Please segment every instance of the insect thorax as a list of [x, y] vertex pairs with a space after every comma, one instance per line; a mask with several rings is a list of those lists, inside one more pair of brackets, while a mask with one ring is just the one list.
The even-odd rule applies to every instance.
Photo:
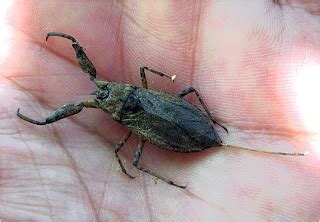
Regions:
[[108, 95], [105, 99], [101, 100], [100, 105], [101, 109], [102, 109], [110, 115], [114, 120], [119, 121], [121, 120], [122, 112], [123, 107], [127, 100], [130, 94], [135, 91], [137, 87], [133, 85], [129, 84], [115, 83], [108, 83], [107, 88], [106, 90]]

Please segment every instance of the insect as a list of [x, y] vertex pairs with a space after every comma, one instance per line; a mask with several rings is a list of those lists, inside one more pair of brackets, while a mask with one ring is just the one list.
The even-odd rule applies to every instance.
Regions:
[[[30, 118], [20, 113], [20, 109], [17, 110], [17, 116], [30, 123], [37, 125], [43, 125], [50, 124], [64, 118], [77, 114], [84, 108], [99, 108], [111, 116], [115, 120], [128, 127], [128, 131], [122, 139], [115, 145], [115, 155], [123, 173], [131, 178], [135, 177], [128, 173], [118, 153], [129, 138], [134, 133], [140, 137], [139, 143], [134, 156], [133, 165], [139, 170], [149, 174], [171, 185], [181, 188], [186, 188], [186, 187], [144, 168], [140, 164], [140, 160], [145, 142], [147, 141], [161, 148], [184, 153], [201, 151], [214, 146], [226, 146], [248, 150], [285, 155], [305, 155], [300, 153], [289, 153], [262, 151], [245, 148], [224, 144], [213, 126], [215, 123], [228, 132], [227, 128], [215, 120], [196, 89], [190, 87], [174, 95], [148, 89], [145, 71], [174, 80], [175, 76], [170, 76], [166, 74], [144, 66], [140, 68], [140, 72], [142, 83], [142, 87], [128, 84], [109, 82], [97, 77], [95, 68], [76, 39], [70, 35], [58, 32], [49, 32], [46, 37], [46, 42], [50, 36], [62, 37], [72, 41], [72, 46], [75, 51], [77, 60], [83, 71], [89, 75], [91, 81], [95, 83], [98, 89], [92, 93], [96, 98], [83, 101], [76, 104], [68, 104], [59, 108], [43, 121], [38, 121]], [[206, 113], [204, 113], [194, 105], [182, 98], [190, 93], [194, 93], [200, 102]]]

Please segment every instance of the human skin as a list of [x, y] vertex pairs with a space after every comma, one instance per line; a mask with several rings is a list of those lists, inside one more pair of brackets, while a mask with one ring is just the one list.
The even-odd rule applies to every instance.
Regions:
[[[300, 2], [281, 4], [273, 1], [261, 0], [237, 4], [239, 1], [118, 1], [24, 1], [14, 2], [8, 12], [7, 22], [11, 29], [11, 36], [6, 43], [9, 49], [8, 54], [1, 58], [0, 71], [1, 98], [0, 121], [0, 221], [28, 220], [39, 221], [287, 221], [318, 221], [320, 213], [320, 180], [319, 161], [315, 153], [316, 144], [311, 142], [320, 135], [319, 131], [307, 127], [296, 99], [295, 77], [297, 65], [309, 60], [320, 64], [320, 19], [319, 2], [310, 8], [310, 3]], [[155, 182], [151, 176], [138, 172], [131, 164], [138, 138], [133, 136], [120, 153], [130, 173], [138, 176], [133, 181], [119, 170], [113, 150], [118, 140], [126, 133], [127, 129], [114, 121], [100, 110], [86, 109], [74, 116], [46, 126], [35, 126], [21, 120], [15, 114], [18, 107], [25, 114], [40, 121], [63, 104], [76, 103], [90, 97], [95, 87], [76, 62], [70, 40], [52, 36], [46, 43], [45, 38], [48, 31], [58, 31], [73, 35], [86, 50], [87, 54], [96, 67], [98, 76], [110, 81], [130, 83], [141, 86], [139, 67], [143, 65], [177, 76], [174, 84], [167, 79], [148, 74], [149, 88], [174, 93], [193, 85], [200, 93], [215, 118], [229, 129], [229, 135], [216, 126], [225, 143], [272, 151], [303, 152], [307, 150], [311, 153], [304, 157], [277, 156], [224, 148], [212, 148], [203, 152], [187, 154], [176, 153], [160, 149], [147, 143], [142, 156], [142, 165], [182, 185], [188, 185], [186, 191], [159, 181]], [[197, 104], [194, 96], [187, 96], [189, 100]]]

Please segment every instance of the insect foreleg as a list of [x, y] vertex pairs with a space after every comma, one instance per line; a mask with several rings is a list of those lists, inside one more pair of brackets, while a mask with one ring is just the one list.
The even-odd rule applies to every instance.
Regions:
[[20, 113], [20, 109], [18, 108], [17, 112], [17, 116], [26, 121], [36, 125], [44, 125], [52, 123], [69, 116], [74, 115], [80, 112], [83, 108], [83, 107], [92, 108], [99, 108], [99, 103], [98, 101], [94, 99], [89, 99], [91, 100], [84, 101], [77, 104], [68, 104], [61, 107], [55, 111], [48, 117], [43, 121], [38, 121], [30, 118]]
[[46, 37], [46, 39], [47, 41], [50, 36], [56, 36], [66, 38], [72, 41], [72, 46], [74, 49], [76, 53], [76, 57], [78, 62], [80, 66], [84, 72], [89, 74], [91, 80], [94, 80], [96, 77], [96, 70], [94, 66], [85, 53], [83, 49], [80, 45], [76, 40], [75, 38], [70, 35], [58, 32], [49, 32]]

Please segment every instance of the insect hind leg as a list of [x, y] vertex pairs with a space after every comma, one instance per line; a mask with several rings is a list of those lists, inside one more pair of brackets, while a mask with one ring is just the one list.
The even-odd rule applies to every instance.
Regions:
[[199, 101], [209, 117], [211, 121], [215, 124], [219, 125], [221, 127], [228, 133], [228, 129], [224, 126], [215, 120], [214, 119], [211, 114], [205, 103], [202, 99], [198, 91], [192, 87], [188, 87], [190, 88], [185, 89], [175, 95], [181, 98], [191, 93], [195, 93]]

